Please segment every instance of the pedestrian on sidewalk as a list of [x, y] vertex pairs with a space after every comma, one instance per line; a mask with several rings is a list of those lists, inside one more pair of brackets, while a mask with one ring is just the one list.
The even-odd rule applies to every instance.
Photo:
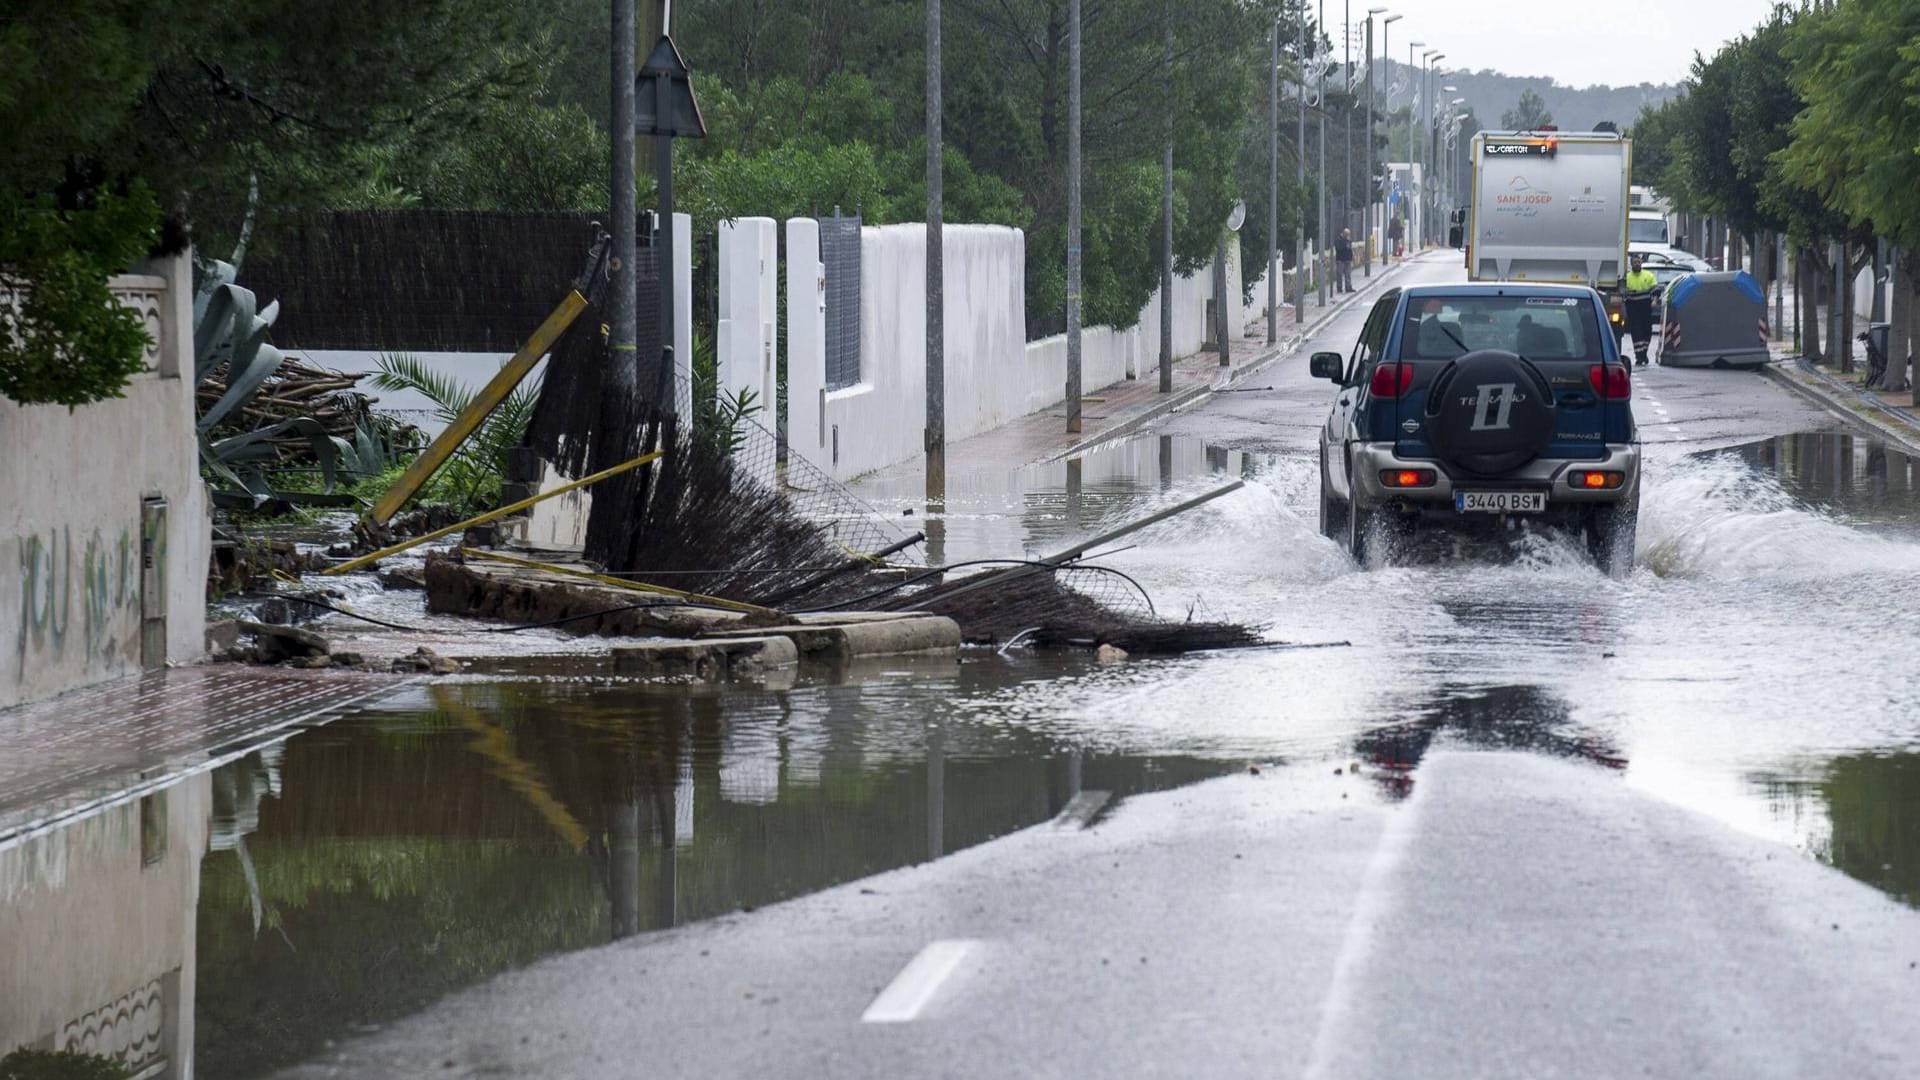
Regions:
[[1350, 229], [1343, 228], [1336, 239], [1335, 244], [1336, 275], [1335, 288], [1336, 292], [1352, 293], [1354, 289], [1351, 277], [1351, 272], [1353, 261], [1353, 248]]
[[1401, 218], [1397, 214], [1391, 219], [1388, 230], [1388, 237], [1392, 247], [1394, 256], [1399, 257], [1403, 256], [1402, 240], [1404, 235], [1404, 227]]

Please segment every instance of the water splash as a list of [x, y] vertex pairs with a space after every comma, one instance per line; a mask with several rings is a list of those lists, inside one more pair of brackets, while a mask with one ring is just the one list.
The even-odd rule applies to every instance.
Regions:
[[1745, 579], [1757, 576], [1806, 579], [1920, 571], [1920, 546], [1853, 528], [1828, 511], [1800, 503], [1785, 492], [1774, 476], [1753, 469], [1733, 454], [1650, 463], [1644, 485], [1639, 528], [1639, 561], [1662, 578]]

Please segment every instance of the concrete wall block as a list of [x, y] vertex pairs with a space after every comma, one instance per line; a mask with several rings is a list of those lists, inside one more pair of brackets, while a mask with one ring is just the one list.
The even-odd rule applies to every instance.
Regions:
[[820, 259], [819, 223], [814, 219], [795, 218], [786, 222], [788, 272], [786, 286], [789, 450], [822, 469], [831, 468], [823, 423], [825, 374], [825, 308], [824, 267]]
[[0, 633], [8, 639], [0, 654], [0, 708], [41, 698], [141, 670], [142, 500], [157, 496], [167, 501], [166, 528], [150, 539], [157, 559], [156, 587], [164, 593], [166, 661], [193, 662], [204, 654], [205, 588], [211, 545], [208, 500], [199, 472], [191, 367], [191, 270], [183, 254], [112, 281], [114, 292], [143, 316], [153, 337], [148, 370], [132, 377], [123, 397], [70, 410], [50, 405], [21, 406], [0, 398], [0, 504], [8, 508], [9, 524], [0, 534]]

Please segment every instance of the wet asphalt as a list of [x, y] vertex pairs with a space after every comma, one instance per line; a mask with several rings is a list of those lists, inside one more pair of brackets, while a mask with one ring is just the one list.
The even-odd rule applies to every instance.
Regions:
[[[1626, 582], [1601, 578], [1569, 546], [1541, 539], [1491, 561], [1445, 554], [1362, 572], [1316, 532], [1312, 442], [1333, 388], [1306, 377], [1307, 352], [1351, 347], [1364, 304], [1247, 386], [1173, 418], [1132, 445], [1107, 483], [1065, 488], [1050, 472], [959, 513], [956, 545], [1038, 550], [1105, 517], [1241, 475], [1248, 489], [1150, 532], [1113, 557], [1168, 606], [1260, 624], [1274, 640], [1333, 646], [1056, 670], [1031, 678], [902, 677], [875, 691], [787, 692], [777, 710], [861, 716], [859, 748], [873, 764], [894, 747], [923, 761], [927, 815], [901, 821], [923, 862], [686, 925], [670, 903], [655, 932], [542, 961], [337, 1041], [285, 1076], [1181, 1075], [1380, 1076], [1910, 1076], [1920, 1072], [1920, 912], [1911, 907], [1920, 813], [1912, 797], [1920, 695], [1908, 674], [1920, 624], [1908, 600], [1920, 583], [1919, 464], [1837, 429], [1837, 421], [1754, 374], [1650, 369], [1634, 387], [1649, 466], [1638, 567]], [[934, 753], [1019, 754], [993, 742], [1016, 730], [1043, 752], [1122, 759], [1178, 754], [1239, 775], [1101, 801], [1078, 768], [962, 850], [945, 841]], [[703, 817], [698, 755], [688, 767], [684, 853], [697, 852]], [[781, 742], [770, 791], [721, 796], [721, 803], [788, 798], [793, 747]], [[669, 798], [653, 818], [662, 838], [679, 835], [681, 805]], [[1440, 257], [1411, 269], [1407, 280], [1448, 280], [1459, 272]], [[1032, 823], [1077, 807], [1093, 825]]]

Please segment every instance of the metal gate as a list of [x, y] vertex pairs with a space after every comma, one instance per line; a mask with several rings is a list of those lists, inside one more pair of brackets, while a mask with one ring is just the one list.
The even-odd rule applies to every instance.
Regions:
[[829, 390], [855, 385], [861, 381], [861, 218], [858, 214], [850, 217], [841, 216], [836, 208], [835, 215], [820, 221], [821, 259], [825, 274], [825, 359], [826, 385]]

